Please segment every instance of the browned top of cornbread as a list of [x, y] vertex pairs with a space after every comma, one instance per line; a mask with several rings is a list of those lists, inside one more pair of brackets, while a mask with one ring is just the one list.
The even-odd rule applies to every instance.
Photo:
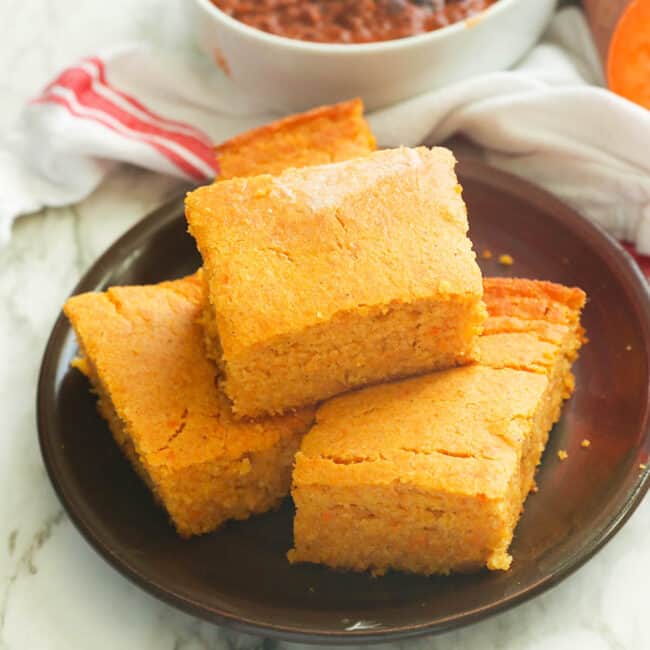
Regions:
[[548, 384], [549, 357], [555, 361], [558, 355], [575, 356], [583, 340], [579, 317], [585, 298], [584, 292], [548, 283], [514, 279], [485, 279], [485, 298], [489, 316], [480, 344], [487, 339], [499, 343], [480, 348], [485, 356], [476, 364], [370, 388], [340, 396], [326, 402], [318, 409], [315, 425], [303, 441], [294, 477], [297, 484], [354, 485], [358, 483], [379, 485], [395, 481], [460, 495], [498, 496], [508, 491], [508, 482], [519, 465], [521, 442]]
[[377, 386], [335, 398], [323, 404], [317, 411], [317, 422], [303, 441], [300, 452], [302, 462], [296, 465], [293, 482], [303, 485], [311, 483], [339, 485], [371, 484], [384, 485], [399, 482], [456, 495], [483, 495], [490, 499], [506, 492], [510, 478], [518, 465], [517, 447], [546, 387], [546, 377], [539, 374], [474, 365], [429, 374], [411, 379]]
[[335, 162], [356, 157], [373, 151], [376, 146], [374, 137], [363, 117], [363, 103], [358, 99], [329, 106], [322, 106], [306, 112], [290, 116], [239, 135], [215, 147], [220, 172], [217, 179], [227, 179], [240, 176], [251, 176], [264, 173], [279, 174], [287, 168]]
[[226, 399], [215, 385], [215, 368], [205, 357], [202, 341], [202, 330], [196, 322], [202, 311], [203, 295], [199, 274], [179, 280], [148, 286], [113, 287], [104, 293], [86, 293], [69, 298], [63, 309], [76, 330], [83, 356], [92, 363], [105, 391], [110, 397], [118, 415], [126, 425], [138, 451], [150, 465], [183, 466], [221, 458], [228, 460], [269, 448], [285, 437], [291, 437], [306, 429], [313, 416], [313, 410], [305, 409], [289, 415], [252, 421], [234, 420]]
[[454, 170], [455, 158], [446, 148], [382, 150], [364, 157], [329, 165], [288, 170], [276, 177], [265, 175], [216, 183], [191, 192], [186, 199], [186, 215], [203, 258], [211, 301], [215, 309], [224, 353], [229, 356], [258, 342], [328, 320], [340, 312], [433, 297], [476, 300], [482, 293], [481, 277], [469, 239], [466, 211]]

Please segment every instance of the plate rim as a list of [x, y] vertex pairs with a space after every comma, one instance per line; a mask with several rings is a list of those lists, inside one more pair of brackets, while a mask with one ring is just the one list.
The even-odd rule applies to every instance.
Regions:
[[[349, 644], [357, 645], [392, 641], [445, 632], [474, 623], [523, 603], [555, 586], [583, 566], [614, 537], [638, 507], [650, 488], [650, 470], [643, 471], [620, 508], [590, 544], [546, 576], [524, 590], [487, 605], [433, 622], [387, 627], [377, 630], [333, 631], [262, 622], [202, 604], [189, 597], [173, 593], [154, 580], [149, 579], [110, 549], [85, 522], [58, 476], [52, 446], [57, 433], [49, 426], [47, 412], [53, 403], [57, 363], [62, 344], [71, 329], [61, 310], [53, 326], [44, 351], [39, 373], [36, 398], [36, 417], [40, 451], [50, 481], [68, 516], [90, 546], [114, 569], [146, 592], [162, 601], [195, 617], [242, 632], [295, 642], [332, 645]], [[551, 193], [522, 178], [475, 160], [461, 160], [457, 169], [459, 175], [490, 186], [530, 203], [540, 204], [602, 258], [618, 269], [617, 277], [627, 290], [629, 299], [637, 314], [639, 322], [648, 324], [644, 338], [647, 364], [650, 369], [650, 290], [648, 282], [628, 252], [599, 225], [587, 219]], [[183, 210], [184, 193], [175, 196], [142, 218], [108, 247], [82, 276], [70, 295], [97, 289], [113, 271], [115, 261], [123, 259], [125, 249], [133, 251], [142, 240], [173, 222]], [[650, 444], [650, 383], [642, 423], [645, 434], [645, 445]]]

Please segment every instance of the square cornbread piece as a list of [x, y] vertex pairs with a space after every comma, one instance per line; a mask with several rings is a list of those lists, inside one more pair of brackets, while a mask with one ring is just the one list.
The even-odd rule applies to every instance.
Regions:
[[581, 290], [528, 280], [486, 279], [485, 301], [490, 314], [480, 343], [481, 361], [476, 364], [373, 387], [334, 398], [318, 408], [315, 425], [304, 439], [296, 458], [292, 494], [297, 508], [294, 525], [294, 549], [288, 554], [291, 562], [315, 562], [339, 569], [380, 573], [390, 569], [426, 574], [509, 568], [511, 561], [508, 548], [552, 426], [559, 418], [562, 403], [574, 389], [571, 365], [584, 339], [578, 318], [586, 296]]
[[375, 138], [363, 116], [363, 103], [358, 99], [329, 106], [322, 106], [306, 112], [292, 115], [237, 136], [215, 147], [219, 170], [218, 180], [268, 173], [274, 175], [279, 174], [287, 168], [331, 163], [349, 159], [367, 154], [376, 148]]
[[269, 175], [226, 181], [200, 188], [187, 196], [185, 212], [203, 258], [208, 305], [204, 320], [208, 340], [207, 353], [220, 364], [223, 386], [238, 417], [280, 413], [365, 384], [468, 362], [473, 358], [475, 342], [485, 317], [480, 272], [469, 240], [466, 211], [454, 170], [455, 158], [446, 148], [385, 150], [342, 163], [288, 170], [276, 178]]
[[141, 477], [167, 511], [179, 534], [184, 537], [212, 531], [229, 519], [242, 519], [274, 508], [288, 492], [293, 457], [303, 435], [313, 419], [313, 411], [306, 409], [286, 416], [243, 422], [234, 420], [227, 400], [214, 384], [215, 367], [205, 358], [201, 328], [196, 322], [202, 311], [203, 295], [200, 278], [192, 277], [151, 286], [114, 287], [103, 293], [86, 293], [69, 298], [64, 309], [76, 332], [81, 353], [76, 366], [88, 376], [98, 397], [99, 412], [107, 421], [116, 441]]

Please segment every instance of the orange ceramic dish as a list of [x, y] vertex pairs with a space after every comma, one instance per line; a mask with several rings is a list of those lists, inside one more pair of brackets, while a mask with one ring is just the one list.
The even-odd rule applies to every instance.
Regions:
[[611, 90], [650, 110], [650, 0], [633, 0], [625, 11], [616, 28], [610, 44], [607, 69], [609, 86]]

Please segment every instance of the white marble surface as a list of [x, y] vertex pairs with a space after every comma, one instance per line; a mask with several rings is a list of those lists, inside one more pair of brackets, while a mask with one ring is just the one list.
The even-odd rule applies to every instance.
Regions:
[[[47, 478], [37, 445], [34, 406], [39, 361], [50, 329], [63, 301], [82, 273], [115, 238], [178, 188], [176, 182], [126, 167], [114, 173], [89, 199], [75, 206], [49, 210], [18, 220], [10, 244], [0, 252], [0, 410], [4, 426], [0, 435], [0, 650], [82, 650], [91, 649], [185, 650], [270, 647], [263, 639], [236, 634], [181, 614], [146, 595], [108, 567], [83, 540], [63, 512]], [[647, 593], [650, 582], [650, 502], [648, 498], [616, 538], [581, 570], [548, 593], [513, 610], [463, 630], [399, 645], [408, 648], [495, 650], [647, 650], [650, 646]], [[191, 0], [124, 0], [77, 2], [70, 0], [0, 0], [0, 24], [4, 26], [0, 47], [0, 131], [9, 128], [23, 102], [61, 66], [104, 45], [131, 39], [148, 39], [182, 52], [192, 49], [184, 4]]]

